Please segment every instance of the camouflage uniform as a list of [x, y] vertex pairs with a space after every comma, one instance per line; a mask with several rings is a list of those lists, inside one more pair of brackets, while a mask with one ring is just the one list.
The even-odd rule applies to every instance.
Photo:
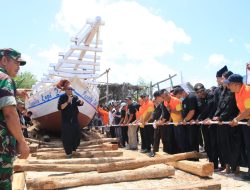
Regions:
[[2, 68], [0, 68], [0, 189], [2, 189], [6, 190], [11, 189], [11, 188], [12, 167], [15, 154], [16, 139], [9, 133], [6, 123], [5, 123], [3, 114], [2, 109], [3, 107], [12, 105], [16, 105], [15, 94], [15, 84], [13, 80], [7, 75], [6, 71]]

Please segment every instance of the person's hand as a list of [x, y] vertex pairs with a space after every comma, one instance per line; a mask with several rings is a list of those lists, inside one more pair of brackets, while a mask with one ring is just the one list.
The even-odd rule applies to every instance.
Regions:
[[17, 150], [19, 154], [18, 157], [20, 159], [27, 159], [29, 155], [30, 151], [29, 147], [26, 141], [24, 140], [22, 141], [17, 143]]
[[233, 120], [229, 122], [229, 126], [230, 124], [233, 128], [234, 127], [238, 125], [238, 121], [235, 117]]
[[196, 123], [196, 121], [195, 120], [191, 120], [189, 123], [191, 124], [189, 125], [195, 125]]
[[25, 89], [17, 89], [16, 93], [17, 91], [17, 96], [18, 96], [24, 99], [29, 98], [29, 94], [27, 93], [31, 90]]
[[188, 122], [184, 119], [182, 122], [182, 125], [186, 125], [187, 123]]
[[250, 126], [250, 118], [247, 123], [248, 126]]
[[208, 118], [204, 120], [203, 123], [205, 125], [211, 125], [212, 121], [212, 120]]
[[219, 121], [219, 117], [213, 117], [213, 119], [211, 120], [215, 121]]
[[84, 101], [79, 99], [77, 101], [78, 104], [83, 105], [84, 103]]

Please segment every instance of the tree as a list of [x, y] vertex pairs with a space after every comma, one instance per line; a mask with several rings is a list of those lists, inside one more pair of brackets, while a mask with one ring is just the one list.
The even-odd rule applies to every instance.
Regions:
[[14, 80], [16, 83], [16, 87], [19, 88], [24, 88], [31, 89], [33, 84], [35, 84], [37, 81], [36, 77], [30, 72], [25, 71], [25, 72], [22, 73], [18, 75], [14, 78]]

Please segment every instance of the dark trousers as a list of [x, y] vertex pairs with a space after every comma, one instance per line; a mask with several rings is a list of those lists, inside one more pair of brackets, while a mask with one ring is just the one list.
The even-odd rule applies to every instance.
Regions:
[[242, 128], [243, 130], [244, 140], [245, 146], [247, 157], [247, 163], [248, 161], [247, 166], [250, 171], [250, 127], [246, 125], [245, 124]]
[[29, 138], [28, 133], [28, 132], [27, 128], [23, 129], [22, 128], [23, 135], [25, 138]]
[[[209, 134], [209, 126], [207, 125], [201, 125], [200, 128], [202, 133], [202, 137], [204, 138], [202, 138], [204, 143], [203, 144], [205, 150], [208, 156], [209, 158], [210, 156], [208, 155], [212, 154], [210, 153], [211, 149], [211, 144]], [[201, 146], [201, 143], [200, 144]]]
[[149, 151], [151, 150], [151, 146], [153, 146], [154, 140], [154, 130], [153, 125], [147, 125], [144, 127], [145, 137], [146, 146], [145, 144], [146, 147], [145, 148]]
[[187, 131], [187, 126], [186, 126], [179, 125], [174, 127], [174, 133], [176, 141], [177, 147], [177, 152], [180, 153], [187, 152], [188, 148], [188, 144]]
[[169, 126], [164, 126], [166, 129], [166, 145], [164, 150], [162, 151], [169, 153], [169, 154], [173, 154], [177, 153], [177, 149], [175, 139], [174, 129], [174, 125], [167, 125]]
[[61, 132], [61, 135], [64, 149], [66, 154], [68, 155], [72, 154], [72, 151], [76, 151], [76, 150], [80, 143], [80, 139], [81, 135], [80, 127], [77, 125], [71, 125], [63, 124]]
[[243, 139], [241, 126], [237, 126], [235, 127], [229, 127], [229, 139], [230, 145], [229, 164], [231, 167], [233, 171], [235, 171], [237, 166], [240, 166], [241, 156], [242, 149], [243, 143]]
[[154, 139], [153, 148], [153, 152], [158, 152], [159, 150], [160, 139], [161, 139], [163, 146], [163, 151], [167, 149], [166, 146], [167, 148], [167, 138], [166, 127], [164, 126], [159, 126], [155, 129], [154, 130]]
[[112, 138], [115, 138], [116, 136], [115, 131], [115, 127], [111, 126], [110, 127], [110, 134]]
[[139, 126], [141, 141], [141, 150], [147, 149], [146, 148], [146, 140], [145, 129], [145, 125], [144, 128], [140, 127]]
[[128, 145], [128, 126], [123, 126], [121, 127], [122, 131], [122, 144], [125, 148], [127, 142]]
[[229, 164], [230, 153], [230, 149], [229, 132], [229, 125], [228, 125], [222, 124], [224, 125], [218, 125], [217, 128], [217, 141], [218, 145], [219, 159], [222, 167], [226, 166], [225, 165], [225, 164]]
[[199, 125], [186, 125], [187, 129], [187, 133], [188, 145], [187, 151], [195, 151], [199, 152], [199, 139], [200, 129]]
[[214, 168], [217, 169], [218, 167], [218, 152], [217, 135], [217, 125], [213, 125], [215, 124], [208, 126], [208, 133], [210, 145], [209, 144], [210, 150], [209, 148], [208, 155], [209, 161], [214, 163]]

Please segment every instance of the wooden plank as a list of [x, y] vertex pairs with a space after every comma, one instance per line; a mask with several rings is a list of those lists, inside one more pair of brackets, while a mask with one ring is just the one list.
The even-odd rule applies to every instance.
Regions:
[[184, 161], [173, 162], [169, 163], [168, 164], [174, 167], [183, 171], [188, 172], [195, 175], [202, 177], [207, 177], [212, 176], [214, 171], [214, 167], [213, 163], [206, 163], [191, 161], [184, 160]]
[[33, 143], [29, 145], [30, 150], [30, 154], [31, 153], [37, 152], [39, 145], [40, 144], [34, 143]]
[[133, 181], [147, 179], [154, 179], [166, 177], [174, 175], [175, 171], [173, 167], [162, 164], [148, 166], [147, 167], [136, 169], [131, 171], [131, 170], [120, 171], [100, 174], [98, 173], [86, 173], [70, 174], [62, 176], [56, 176], [42, 177], [30, 179], [27, 179], [27, 184], [28, 188], [35, 189], [51, 189], [66, 188], [79, 186], [90, 185], [113, 183], [128, 181]]
[[[102, 157], [116, 157], [124, 155], [122, 151], [87, 151], [85, 152], [79, 152], [75, 155], [72, 156], [75, 158], [85, 158]], [[42, 152], [38, 153], [34, 153], [31, 155], [37, 157], [37, 159], [56, 159], [67, 158], [65, 154], [66, 153], [51, 153]]]
[[146, 158], [135, 160], [127, 161], [123, 161], [119, 162], [102, 164], [98, 165], [98, 169], [97, 167], [98, 172], [107, 172], [123, 170], [134, 169], [138, 168], [155, 164], [165, 163], [170, 162], [188, 159], [189, 158], [196, 158], [198, 157], [198, 153], [195, 151], [193, 152], [191, 152], [176, 154], [171, 155], [163, 156], [159, 158]]
[[128, 160], [135, 160], [135, 158], [125, 157], [101, 157], [99, 158], [83, 158], [65, 159], [50, 159], [44, 160], [40, 159], [36, 160], [28, 160], [28, 163], [31, 164], [95, 164], [108, 163], [121, 161]]
[[25, 187], [25, 174], [24, 172], [20, 172], [16, 173], [16, 171], [13, 175], [12, 188], [12, 190], [23, 190]]

